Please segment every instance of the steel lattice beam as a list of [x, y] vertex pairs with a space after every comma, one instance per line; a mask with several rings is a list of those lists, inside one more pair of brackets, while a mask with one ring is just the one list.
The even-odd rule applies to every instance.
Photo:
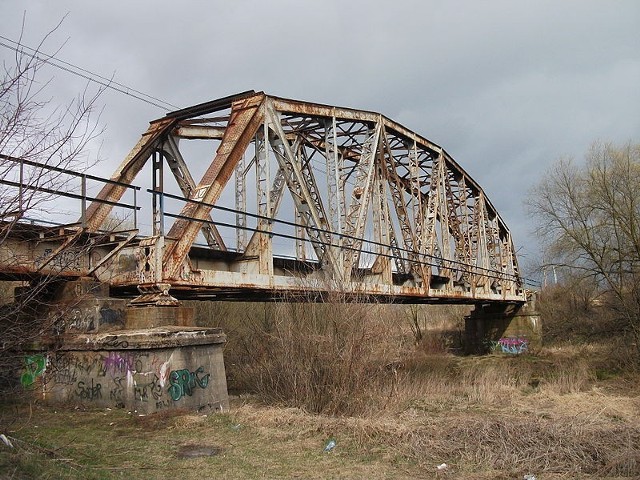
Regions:
[[[478, 184], [441, 147], [378, 113], [290, 100], [247, 91], [239, 95], [178, 111], [154, 122], [112, 178], [118, 182], [129, 183], [156, 151], [165, 158], [179, 185], [184, 204], [160, 242], [145, 242], [145, 256], [154, 255], [163, 268], [146, 281], [170, 286], [174, 292], [199, 290], [271, 292], [325, 292], [340, 288], [349, 292], [427, 301], [525, 300], [510, 232]], [[181, 151], [177, 137], [191, 141], [218, 142], [215, 157], [197, 184], [189, 171], [189, 157]], [[93, 204], [88, 208], [85, 223], [87, 231], [96, 231], [109, 213], [109, 204]], [[222, 252], [210, 262], [194, 252], [194, 240], [201, 229], [212, 250]], [[115, 202], [123, 194], [117, 185], [107, 185], [99, 197]], [[112, 280], [119, 285], [134, 285], [136, 276], [122, 274]], [[219, 207], [234, 213], [234, 225], [219, 220]], [[229, 190], [235, 203], [224, 206], [224, 190]]]

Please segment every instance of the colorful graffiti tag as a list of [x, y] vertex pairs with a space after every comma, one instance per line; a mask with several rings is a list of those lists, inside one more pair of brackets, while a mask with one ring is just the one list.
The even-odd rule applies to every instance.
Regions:
[[204, 367], [200, 367], [192, 372], [187, 369], [177, 370], [171, 371], [169, 378], [170, 385], [168, 389], [172, 399], [176, 402], [186, 395], [192, 396], [196, 387], [196, 386], [203, 389], [206, 388], [209, 382], [210, 374], [203, 375], [204, 373]]
[[[22, 358], [22, 364], [17, 373], [24, 387], [39, 385], [46, 380], [47, 396], [52, 399], [103, 406], [136, 409], [141, 412], [150, 412], [182, 406], [194, 408], [216, 403], [212, 396], [217, 392], [218, 386], [214, 379], [215, 371], [206, 363], [189, 363], [172, 359], [174, 351], [160, 351], [158, 355], [154, 350], [101, 350], [97, 351], [62, 351], [45, 354], [33, 354]], [[172, 362], [177, 362], [172, 368]]]
[[501, 349], [502, 352], [507, 354], [518, 355], [527, 352], [528, 348], [528, 340], [523, 337], [504, 337], [497, 342], [497, 346]]
[[25, 365], [25, 369], [21, 376], [21, 383], [23, 387], [28, 387], [35, 383], [36, 379], [45, 372], [46, 366], [46, 359], [44, 355], [40, 354], [26, 356], [24, 359]]

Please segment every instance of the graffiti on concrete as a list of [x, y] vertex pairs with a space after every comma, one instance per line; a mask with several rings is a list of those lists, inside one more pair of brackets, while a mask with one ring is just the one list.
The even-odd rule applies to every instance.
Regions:
[[94, 383], [94, 379], [91, 379], [90, 384], [83, 381], [78, 381], [77, 387], [74, 394], [82, 400], [94, 400], [101, 399], [102, 395], [101, 391], [102, 387], [101, 383]]
[[77, 373], [74, 364], [74, 358], [65, 354], [56, 354], [51, 363], [51, 367], [47, 375], [54, 383], [62, 385], [74, 385], [77, 381]]
[[209, 382], [210, 374], [204, 374], [204, 367], [201, 366], [193, 372], [187, 369], [177, 370], [171, 371], [169, 378], [170, 385], [168, 389], [171, 397], [175, 402], [186, 396], [192, 396], [196, 387], [202, 388], [202, 389], [206, 388]]
[[527, 352], [528, 348], [528, 340], [523, 337], [503, 337], [497, 342], [497, 346], [501, 349], [502, 352], [507, 354], [518, 355]]
[[100, 315], [100, 325], [113, 325], [115, 324], [124, 325], [124, 312], [120, 309], [114, 309], [106, 307], [102, 307], [99, 311]]
[[140, 371], [142, 368], [142, 363], [140, 359], [136, 359], [136, 356], [132, 354], [124, 354], [116, 352], [110, 352], [107, 356], [103, 358], [103, 364], [105, 372], [114, 374], [123, 373], [130, 371]]
[[83, 312], [79, 309], [74, 309], [71, 314], [71, 320], [69, 324], [69, 328], [74, 329], [81, 331], [92, 331], [96, 329], [95, 323], [95, 319], [92, 314], [88, 311]]
[[169, 377], [170, 367], [169, 361], [163, 361], [159, 357], [153, 356], [149, 361], [149, 366], [151, 370], [154, 374], [158, 376], [158, 382], [163, 389], [167, 382]]
[[108, 360], [105, 366], [106, 356], [93, 354], [75, 355], [67, 353], [58, 353], [52, 358], [50, 367], [47, 371], [48, 380], [52, 380], [54, 384], [70, 386], [77, 384], [78, 380], [87, 379], [92, 376], [97, 377], [105, 377], [107, 373]]
[[[62, 351], [50, 354], [46, 363], [46, 381], [51, 384], [51, 394], [67, 401], [74, 401], [101, 406], [128, 407], [139, 408], [147, 412], [175, 408], [178, 401], [185, 406], [212, 403], [208, 396], [218, 387], [212, 380], [212, 373], [207, 364], [199, 363], [192, 367], [182, 368], [183, 362], [179, 364], [181, 368], [172, 368], [173, 358], [172, 351], [126, 350], [108, 350], [94, 351]], [[29, 372], [32, 376], [41, 374], [37, 361], [33, 358]], [[118, 341], [123, 339], [111, 334], [109, 340]], [[25, 375], [25, 382], [31, 381]]]
[[129, 342], [125, 340], [120, 340], [117, 335], [112, 335], [108, 338], [103, 340], [103, 345], [104, 343], [105, 347], [112, 348], [126, 348], [129, 346]]
[[113, 328], [124, 325], [124, 314], [122, 310], [103, 307], [98, 310], [94, 308], [78, 308], [71, 310], [70, 319], [67, 323], [68, 329], [84, 332], [91, 332], [101, 330], [105, 328]]
[[162, 386], [160, 384], [160, 378], [155, 374], [152, 380], [145, 383], [136, 382], [134, 389], [134, 395], [136, 399], [143, 402], [147, 402], [151, 400], [156, 402], [162, 398], [163, 392]]
[[46, 359], [44, 355], [40, 354], [36, 354], [34, 355], [29, 355], [24, 358], [25, 369], [21, 376], [21, 383], [23, 387], [28, 387], [35, 383], [36, 379], [44, 373], [46, 369]]
[[124, 405], [124, 399], [125, 385], [122, 383], [127, 381], [124, 377], [115, 377], [111, 380], [113, 381], [113, 385], [109, 393], [109, 400], [115, 402], [116, 406]]

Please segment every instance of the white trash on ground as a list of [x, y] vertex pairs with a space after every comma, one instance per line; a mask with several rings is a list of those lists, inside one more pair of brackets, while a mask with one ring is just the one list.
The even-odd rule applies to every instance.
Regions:
[[5, 434], [0, 434], [0, 439], [6, 445], [11, 448], [13, 448], [13, 444]]
[[323, 451], [325, 452], [329, 452], [334, 449], [336, 445], [336, 441], [332, 439], [330, 440], [329, 440], [325, 446]]

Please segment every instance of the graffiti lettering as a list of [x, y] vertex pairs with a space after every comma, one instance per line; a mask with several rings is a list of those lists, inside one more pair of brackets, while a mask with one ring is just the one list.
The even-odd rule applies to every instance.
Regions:
[[67, 385], [72, 385], [76, 383], [77, 377], [75, 366], [69, 356], [64, 354], [56, 354], [51, 363], [51, 370], [48, 374], [53, 381], [55, 383]]
[[168, 361], [163, 362], [155, 356], [153, 356], [150, 361], [150, 365], [155, 374], [159, 377], [159, 383], [163, 388], [167, 382], [169, 374], [170, 367]]
[[116, 352], [110, 352], [107, 357], [104, 358], [103, 364], [106, 371], [110, 373], [125, 373], [128, 371], [139, 371], [142, 367], [141, 362], [136, 360], [134, 355], [122, 355]]
[[122, 324], [123, 322], [123, 314], [121, 310], [116, 310], [104, 307], [99, 310], [101, 318], [101, 324], [108, 324], [110, 325], [119, 323]]
[[95, 324], [93, 316], [87, 312], [84, 316], [81, 311], [75, 308], [72, 313], [71, 321], [69, 324], [69, 328], [71, 328], [83, 331], [90, 331], [95, 330]]
[[74, 359], [73, 364], [74, 369], [81, 373], [86, 375], [94, 373], [98, 376], [106, 376], [106, 370], [104, 367], [104, 362], [102, 356], [90, 356], [86, 355], [83, 357], [78, 357]]
[[[62, 270], [81, 270], [81, 261], [82, 251], [78, 249], [70, 249], [68, 250], [64, 250], [58, 253], [49, 264], [51, 267]], [[35, 259], [35, 265], [41, 265], [51, 256], [53, 252], [51, 248], [46, 248], [41, 255]]]
[[524, 353], [528, 350], [528, 341], [526, 338], [518, 337], [504, 337], [497, 342], [503, 353], [511, 354], [516, 355]]
[[36, 265], [40, 265], [50, 256], [52, 252], [52, 248], [46, 248], [42, 254], [35, 259], [35, 263]]
[[109, 338], [104, 340], [104, 346], [110, 348], [127, 348], [129, 344], [128, 345], [128, 341], [124, 340], [119, 340], [117, 335], [113, 335]]
[[21, 383], [23, 387], [27, 387], [35, 383], [37, 377], [43, 374], [46, 368], [46, 360], [45, 356], [40, 354], [32, 355], [24, 357], [25, 366], [25, 370], [21, 376]]
[[193, 372], [191, 372], [187, 369], [177, 370], [171, 371], [169, 378], [170, 386], [168, 390], [172, 399], [176, 401], [180, 400], [184, 395], [192, 396], [195, 388], [197, 386], [203, 389], [208, 386], [210, 374], [208, 374], [201, 376], [204, 372], [204, 368], [202, 366]]
[[85, 382], [83, 381], [78, 382], [77, 387], [75, 394], [82, 400], [92, 400], [101, 399], [102, 397], [101, 389], [102, 387], [100, 383], [94, 383], [94, 379], [91, 379], [91, 385], [85, 384]]
[[149, 401], [150, 397], [154, 399], [152, 400], [158, 401], [162, 395], [162, 388], [159, 382], [159, 379], [157, 375], [154, 375], [154, 379], [150, 382], [146, 384], [136, 384], [134, 388], [134, 392], [135, 398], [145, 402]]
[[123, 401], [124, 388], [123, 381], [126, 380], [122, 377], [114, 377], [113, 380], [114, 386], [111, 390], [109, 396], [111, 401], [114, 401], [119, 403]]

